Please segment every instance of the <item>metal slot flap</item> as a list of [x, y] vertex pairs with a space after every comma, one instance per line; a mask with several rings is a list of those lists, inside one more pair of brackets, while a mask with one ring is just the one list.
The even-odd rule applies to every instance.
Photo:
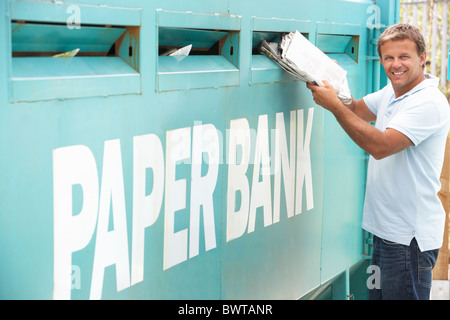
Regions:
[[82, 97], [105, 96], [123, 94], [140, 94], [140, 75], [119, 57], [82, 57], [64, 58], [42, 57], [18, 57], [12, 59], [12, 95], [13, 101], [30, 101], [77, 98]]
[[46, 79], [82, 77], [91, 77], [93, 76], [102, 77], [114, 75], [139, 75], [135, 70], [118, 57], [82, 57], [64, 58], [42, 57], [20, 57], [12, 60], [13, 80], [26, 79]]

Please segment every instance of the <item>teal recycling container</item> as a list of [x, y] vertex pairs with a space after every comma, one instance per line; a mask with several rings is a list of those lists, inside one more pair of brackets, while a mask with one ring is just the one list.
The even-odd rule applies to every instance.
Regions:
[[[399, 1], [339, 0], [284, 0], [273, 2], [226, 0], [203, 1], [169, 0], [82, 0], [66, 1], [6, 0], [0, 2], [0, 242], [0, 299], [364, 299], [370, 258], [370, 239], [361, 228], [367, 155], [351, 141], [332, 116], [314, 103], [307, 87], [257, 50], [262, 40], [277, 42], [283, 34], [297, 30], [345, 69], [352, 94], [357, 99], [380, 88], [386, 82], [376, 55], [376, 40], [384, 27], [397, 21]], [[189, 56], [173, 56], [166, 53], [191, 45]]]

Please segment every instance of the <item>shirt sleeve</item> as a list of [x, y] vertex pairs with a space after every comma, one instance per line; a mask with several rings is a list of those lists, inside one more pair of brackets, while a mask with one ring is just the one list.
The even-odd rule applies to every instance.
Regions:
[[387, 86], [382, 89], [376, 92], [366, 95], [363, 99], [366, 105], [369, 109], [370, 111], [376, 115], [377, 115], [380, 104], [381, 105], [383, 97], [387, 94]]

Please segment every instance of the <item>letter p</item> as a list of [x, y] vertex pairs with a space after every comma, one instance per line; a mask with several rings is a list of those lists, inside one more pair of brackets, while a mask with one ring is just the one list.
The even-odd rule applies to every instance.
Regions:
[[[54, 217], [54, 299], [70, 299], [71, 293], [72, 253], [84, 248], [90, 241], [94, 233], [96, 225], [98, 208], [99, 192], [98, 174], [95, 159], [90, 149], [85, 146], [79, 145], [55, 149], [53, 153]], [[81, 211], [77, 214], [72, 213], [72, 204], [73, 200], [72, 191], [72, 185], [80, 184], [83, 191], [83, 203]]]

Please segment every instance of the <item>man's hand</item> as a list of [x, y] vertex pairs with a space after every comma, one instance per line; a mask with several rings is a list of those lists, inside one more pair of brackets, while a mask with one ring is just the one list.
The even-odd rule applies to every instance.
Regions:
[[342, 104], [338, 98], [336, 93], [333, 87], [325, 80], [323, 80], [325, 87], [321, 87], [313, 84], [307, 83], [307, 88], [311, 90], [313, 97], [314, 102], [319, 105], [332, 112], [336, 107], [337, 105]]
[[354, 142], [378, 160], [398, 152], [412, 145], [412, 141], [404, 134], [394, 129], [388, 128], [384, 132], [371, 125], [366, 121], [374, 121], [376, 117], [365, 104], [363, 98], [357, 101], [353, 100], [349, 106], [345, 106], [338, 98], [336, 93], [333, 88], [327, 81], [323, 81], [325, 86], [323, 87], [307, 83], [307, 86], [311, 91], [316, 104], [320, 105], [331, 112], [342, 127]]

